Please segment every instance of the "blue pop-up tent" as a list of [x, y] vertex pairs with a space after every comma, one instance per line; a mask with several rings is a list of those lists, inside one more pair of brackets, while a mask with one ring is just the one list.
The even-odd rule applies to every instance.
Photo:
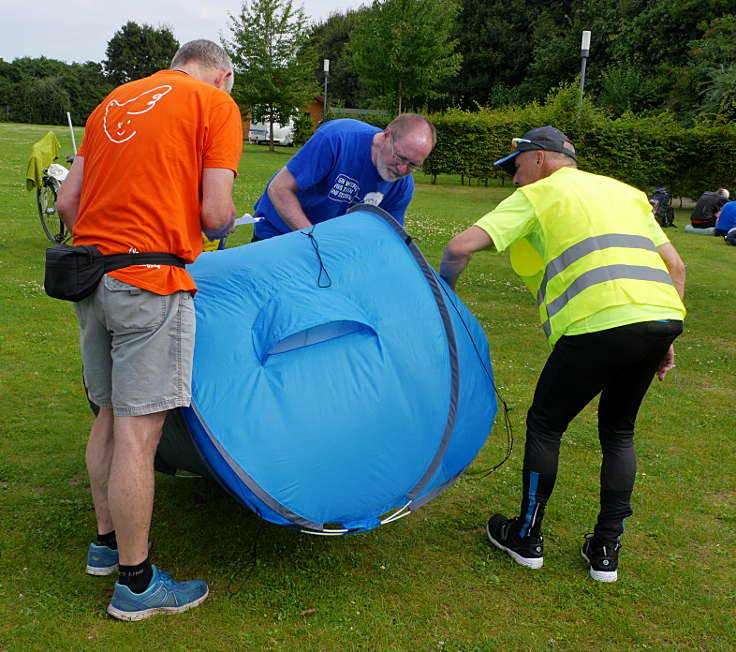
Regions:
[[202, 254], [190, 270], [199, 288], [196, 298], [197, 327], [191, 407], [171, 415], [156, 460], [161, 470], [188, 469], [213, 477], [238, 499], [267, 520], [311, 532], [337, 534], [368, 530], [417, 509], [447, 488], [476, 456], [491, 429], [496, 407], [487, 340], [477, 320], [431, 268], [407, 233], [385, 211], [361, 204], [345, 216], [319, 224], [312, 229], [222, 251]]

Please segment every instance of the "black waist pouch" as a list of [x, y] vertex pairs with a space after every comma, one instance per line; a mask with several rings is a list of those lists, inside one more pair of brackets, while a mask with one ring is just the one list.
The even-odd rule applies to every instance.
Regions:
[[184, 268], [186, 264], [184, 260], [172, 254], [160, 253], [120, 254], [102, 255], [96, 247], [90, 245], [72, 246], [60, 244], [47, 248], [46, 253], [44, 288], [47, 294], [54, 298], [77, 302], [92, 294], [106, 272], [134, 265], [157, 264], [171, 265]]

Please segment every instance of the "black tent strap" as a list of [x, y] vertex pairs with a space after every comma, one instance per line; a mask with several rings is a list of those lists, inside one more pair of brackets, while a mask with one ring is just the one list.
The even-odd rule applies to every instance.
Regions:
[[[325, 266], [319, 250], [319, 244], [313, 234], [316, 227], [316, 223], [308, 232], [302, 232], [302, 234], [308, 237], [317, 256], [319, 263], [319, 272], [317, 280], [317, 287], [323, 289], [331, 287], [332, 281], [328, 271]], [[322, 285], [322, 279], [323, 273], [327, 278], [327, 284]]]

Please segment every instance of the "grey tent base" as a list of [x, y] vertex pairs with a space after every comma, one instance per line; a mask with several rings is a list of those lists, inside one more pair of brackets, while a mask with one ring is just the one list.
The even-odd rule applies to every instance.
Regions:
[[[170, 475], [174, 475], [179, 471], [187, 471], [212, 480], [217, 480], [201, 456], [194, 443], [180, 409], [169, 410], [164, 424], [161, 438], [154, 461], [154, 470]], [[99, 411], [99, 407], [88, 399], [90, 409], [96, 416]]]
[[214, 480], [216, 479], [197, 449], [189, 432], [188, 427], [179, 409], [169, 411], [164, 424], [162, 436], [157, 451], [154, 462], [155, 469], [160, 472], [173, 475], [180, 471], [187, 471]]

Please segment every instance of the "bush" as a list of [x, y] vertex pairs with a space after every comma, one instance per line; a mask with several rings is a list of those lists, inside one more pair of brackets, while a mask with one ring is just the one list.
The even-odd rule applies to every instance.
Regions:
[[524, 107], [514, 106], [499, 110], [481, 108], [474, 113], [455, 109], [429, 116], [437, 128], [438, 143], [423, 165], [424, 172], [431, 175], [452, 174], [479, 180], [507, 176], [492, 164], [511, 151], [511, 139], [535, 127], [550, 124], [564, 131], [576, 146], [581, 169], [616, 178], [648, 192], [657, 187], [665, 186], [676, 196], [698, 197], [705, 190], [736, 186], [736, 171], [731, 162], [732, 153], [736, 148], [736, 125], [725, 121], [703, 123], [689, 129], [680, 125], [671, 114], [642, 117], [627, 113], [613, 120], [603, 110], [595, 108], [587, 99], [579, 109], [579, 89], [575, 84], [553, 90], [544, 105], [533, 103]]

